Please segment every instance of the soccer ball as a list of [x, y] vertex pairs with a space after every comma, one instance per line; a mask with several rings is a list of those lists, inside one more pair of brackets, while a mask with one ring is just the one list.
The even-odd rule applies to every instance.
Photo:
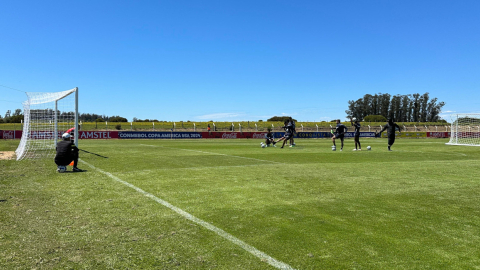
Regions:
[[66, 166], [58, 166], [57, 168], [57, 172], [62, 173], [63, 173], [67, 170]]
[[264, 148], [268, 145], [262, 143], [261, 146], [263, 148]]
[[332, 146], [332, 151], [336, 151], [336, 146]]
[[367, 150], [371, 150], [371, 146], [367, 146]]

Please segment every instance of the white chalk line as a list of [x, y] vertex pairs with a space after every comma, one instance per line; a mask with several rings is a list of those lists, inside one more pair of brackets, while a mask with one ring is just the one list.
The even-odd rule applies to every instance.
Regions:
[[279, 164], [286, 165], [285, 163], [277, 162], [268, 160], [264, 160], [260, 159], [246, 157], [231, 155], [224, 154], [218, 153], [210, 152], [195, 150], [179, 148], [162, 146], [150, 145], [145, 144], [141, 144], [139, 145], [154, 147], [159, 147], [164, 148], [177, 150], [181, 150], [195, 152], [207, 154], [216, 155], [226, 156], [238, 158], [248, 159], [257, 161], [268, 162], [275, 164]]
[[211, 231], [235, 244], [256, 257], [274, 267], [278, 269], [295, 269], [287, 264], [277, 260], [268, 255], [252, 246], [246, 243], [232, 235], [217, 227], [205, 221], [200, 219], [177, 207], [125, 181], [115, 176], [108, 172], [106, 172], [80, 159], [78, 160], [91, 168], [96, 170], [106, 175], [116, 181], [122, 184], [131, 188], [149, 198], [157, 202], [175, 212], [185, 218]]

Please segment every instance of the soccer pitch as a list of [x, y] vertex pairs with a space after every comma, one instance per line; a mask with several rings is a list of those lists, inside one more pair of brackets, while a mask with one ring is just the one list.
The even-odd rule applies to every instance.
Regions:
[[[81, 152], [79, 166], [87, 172], [58, 174], [53, 160], [0, 160], [0, 269], [54, 269], [58, 268], [89, 269], [338, 269], [476, 269], [480, 264], [480, 173], [480, 147], [445, 146], [447, 139], [398, 139], [389, 153], [386, 139], [361, 139], [363, 151], [353, 152], [353, 140], [347, 140], [344, 150], [331, 151], [331, 139], [297, 139], [295, 148], [260, 148], [261, 140], [234, 139], [226, 140], [80, 140], [80, 148], [89, 152]], [[19, 141], [1, 140], [0, 151], [14, 151]], [[373, 151], [365, 150], [369, 144]]]

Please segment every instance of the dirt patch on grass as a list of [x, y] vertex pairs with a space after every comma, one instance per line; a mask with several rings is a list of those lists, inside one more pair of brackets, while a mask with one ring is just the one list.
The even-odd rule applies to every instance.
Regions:
[[15, 158], [15, 152], [13, 151], [0, 151], [0, 160], [10, 160]]

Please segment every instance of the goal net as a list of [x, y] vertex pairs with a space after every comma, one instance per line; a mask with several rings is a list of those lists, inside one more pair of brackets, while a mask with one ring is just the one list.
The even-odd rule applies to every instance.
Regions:
[[[27, 100], [23, 102], [24, 114], [24, 122], [22, 135], [20, 143], [16, 151], [17, 160], [21, 160], [27, 158], [34, 158], [55, 157], [56, 142], [61, 139], [62, 134], [74, 127], [78, 127], [78, 87], [67, 91], [48, 93], [27, 93]], [[78, 147], [78, 128], [74, 129], [74, 136], [75, 143]]]
[[445, 144], [452, 145], [459, 145], [476, 146], [480, 146], [480, 114], [455, 114], [451, 116], [452, 123], [451, 126], [451, 132], [450, 141]]

